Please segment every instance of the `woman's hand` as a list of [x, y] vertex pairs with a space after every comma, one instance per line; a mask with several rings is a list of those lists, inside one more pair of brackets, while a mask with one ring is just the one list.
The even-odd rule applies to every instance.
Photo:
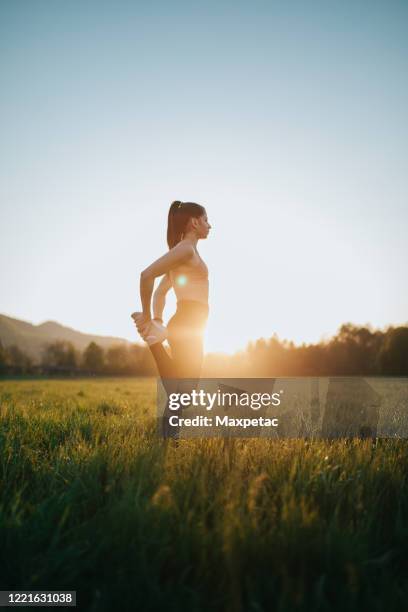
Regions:
[[138, 331], [142, 338], [145, 339], [145, 336], [148, 335], [151, 323], [151, 317], [147, 315], [141, 314], [135, 319], [134, 317], [134, 321], [136, 325]]

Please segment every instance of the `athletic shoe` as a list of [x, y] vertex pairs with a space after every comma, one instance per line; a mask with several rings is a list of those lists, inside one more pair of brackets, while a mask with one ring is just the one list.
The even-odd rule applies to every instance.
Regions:
[[[161, 343], [167, 339], [168, 335], [167, 328], [159, 322], [152, 320], [149, 328], [148, 335], [144, 339], [149, 346], [156, 343]], [[134, 312], [131, 316], [137, 325], [139, 319], [143, 316], [143, 312]]]
[[168, 332], [166, 327], [159, 322], [152, 320], [150, 326], [148, 333], [145, 339], [146, 342], [149, 346], [156, 343], [161, 343], [168, 338]]

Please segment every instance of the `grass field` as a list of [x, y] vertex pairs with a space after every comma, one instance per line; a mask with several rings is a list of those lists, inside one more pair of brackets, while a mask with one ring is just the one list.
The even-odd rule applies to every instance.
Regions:
[[76, 589], [79, 608], [89, 610], [247, 610], [374, 611], [407, 609], [408, 594], [408, 443], [404, 440], [314, 442], [305, 440], [236, 440], [227, 445], [222, 439], [171, 441], [157, 439], [155, 421], [155, 379], [98, 379], [65, 381], [0, 381], [0, 589]]

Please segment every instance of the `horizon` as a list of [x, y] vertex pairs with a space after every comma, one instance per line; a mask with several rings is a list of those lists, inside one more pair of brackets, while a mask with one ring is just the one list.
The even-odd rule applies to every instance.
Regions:
[[[165, 238], [168, 207], [173, 199], [203, 203], [213, 230], [197, 247], [209, 269], [210, 311], [205, 338], [205, 352], [233, 352], [266, 332], [309, 345], [335, 333], [344, 321], [381, 328], [406, 322], [408, 291], [404, 281], [406, 260], [408, 127], [405, 118], [408, 101], [408, 4], [394, 0], [383, 5], [346, 1], [340, 5], [267, 3], [261, 0], [252, 3], [208, 3], [203, 7], [184, 2], [102, 4], [93, 0], [85, 5], [4, 1], [0, 6], [2, 145], [0, 171], [0, 255], [1, 310], [19, 319], [64, 321], [72, 329], [91, 329], [96, 336], [110, 329], [113, 336], [139, 341], [129, 313], [140, 309], [139, 273], [168, 250]], [[176, 299], [170, 291], [163, 316], [166, 322], [175, 311]]]
[[[297, 343], [289, 338], [281, 338], [278, 334], [266, 335], [255, 338], [249, 339], [244, 346], [240, 347], [233, 351], [211, 350], [206, 350], [205, 354], [233, 355], [239, 352], [246, 351], [249, 343], [255, 343], [260, 340], [268, 341], [275, 337], [282, 344], [290, 343], [297, 347], [324, 344], [330, 342], [340, 331], [340, 326], [333, 335], [322, 338], [317, 342], [305, 343]], [[99, 336], [102, 338], [112, 338], [116, 340], [128, 342], [132, 344], [139, 344], [144, 345], [143, 341], [137, 338], [132, 340], [127, 338], [118, 336], [108, 333], [95, 333], [91, 331], [84, 331], [79, 329], [73, 328], [58, 321], [49, 319], [36, 323], [26, 319], [19, 319], [1, 311], [0, 316], [13, 319], [23, 323], [27, 323], [37, 327], [50, 323], [55, 325], [86, 336]], [[343, 325], [351, 325], [355, 327], [362, 327], [367, 329], [373, 333], [378, 332], [385, 333], [389, 328], [404, 327], [408, 327], [408, 320], [400, 325], [387, 325], [380, 328], [372, 326], [371, 324], [357, 325], [349, 321], [343, 323]]]

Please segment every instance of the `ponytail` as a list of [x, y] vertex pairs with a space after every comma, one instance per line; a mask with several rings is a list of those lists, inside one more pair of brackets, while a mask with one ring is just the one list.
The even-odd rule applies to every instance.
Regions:
[[168, 215], [167, 240], [169, 250], [181, 241], [183, 235], [187, 227], [188, 222], [190, 218], [197, 218], [201, 216], [205, 213], [205, 208], [198, 204], [190, 202], [173, 201], [170, 207]]

